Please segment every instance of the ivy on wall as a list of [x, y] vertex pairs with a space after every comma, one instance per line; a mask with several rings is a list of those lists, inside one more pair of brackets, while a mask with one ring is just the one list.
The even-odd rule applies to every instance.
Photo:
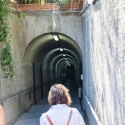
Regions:
[[[14, 63], [11, 52], [10, 39], [11, 35], [12, 36], [10, 32], [10, 27], [8, 23], [7, 22], [8, 19], [10, 15], [9, 16], [10, 12], [8, 7], [9, 1], [9, 0], [0, 0], [0, 43], [3, 44], [4, 44], [4, 46], [0, 52], [0, 59], [1, 67], [3, 70], [5, 75], [3, 76], [6, 78], [12, 79], [14, 75]], [[37, 2], [42, 4], [42, 1], [44, 1], [44, 5], [45, 3], [45, 1], [49, 3], [50, 2], [55, 3], [53, 2], [57, 2], [60, 7], [61, 7], [71, 2], [73, 0], [37, 0], [39, 1]], [[27, 1], [30, 5], [30, 3], [34, 3], [34, 0], [26, 0], [24, 4], [24, 0], [21, 0], [24, 5]], [[26, 14], [24, 12], [20, 12], [20, 18], [25, 18]], [[19, 5], [20, 1], [18, 0], [10, 0], [10, 1], [14, 3], [18, 3]]]
[[14, 75], [14, 63], [11, 52], [10, 39], [10, 38], [12, 35], [10, 32], [10, 28], [8, 23], [7, 22], [7, 21], [10, 16], [10, 14], [9, 16], [10, 12], [8, 6], [9, 3], [8, 0], [0, 0], [0, 42], [4, 44], [4, 47], [2, 49], [0, 54], [1, 54], [0, 60], [1, 64], [1, 68], [2, 68], [5, 74], [4, 77], [7, 78], [12, 79]]

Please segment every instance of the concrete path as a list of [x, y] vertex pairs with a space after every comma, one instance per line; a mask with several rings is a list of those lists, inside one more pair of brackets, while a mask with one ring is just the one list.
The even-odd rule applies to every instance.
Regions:
[[[23, 114], [22, 115], [16, 122], [14, 125], [39, 125], [40, 123], [39, 124], [39, 119], [42, 114], [43, 113], [47, 111], [50, 107], [47, 101], [47, 96], [43, 96], [45, 97], [39, 101], [38, 102], [37, 104], [32, 106], [28, 112]], [[66, 82], [65, 80], [65, 85], [69, 88], [72, 100], [72, 104], [71, 107], [74, 107], [78, 109], [82, 115], [83, 115], [81, 111], [81, 110], [80, 106], [77, 92], [77, 88], [75, 84], [69, 80], [67, 80]]]

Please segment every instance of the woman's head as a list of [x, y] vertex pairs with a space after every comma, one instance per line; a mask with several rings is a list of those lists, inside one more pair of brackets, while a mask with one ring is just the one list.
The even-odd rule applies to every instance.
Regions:
[[63, 104], [70, 105], [72, 101], [71, 102], [71, 98], [69, 92], [69, 91], [64, 85], [60, 84], [56, 84], [54, 85], [50, 88], [50, 89], [48, 97], [48, 101], [50, 105]]

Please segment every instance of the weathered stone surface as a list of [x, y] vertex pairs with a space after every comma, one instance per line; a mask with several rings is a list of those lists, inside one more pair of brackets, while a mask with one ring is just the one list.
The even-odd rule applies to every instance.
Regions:
[[[101, 123], [105, 125], [124, 125], [125, 123], [125, 102], [124, 104], [125, 98], [125, 78], [124, 80], [125, 74], [125, 70], [124, 72], [125, 67], [124, 62], [125, 64], [125, 43], [124, 45], [125, 39], [125, 1], [110, 0], [106, 1], [100, 0], [94, 5], [90, 5], [88, 9], [86, 10], [85, 15], [83, 19], [83, 35], [84, 41], [83, 39], [84, 47], [83, 45], [84, 51], [84, 64], [83, 62], [84, 69], [83, 67], [84, 75], [84, 89], [85, 93], [98, 117]], [[95, 119], [91, 119], [91, 115], [93, 117], [92, 111], [91, 113], [89, 108], [87, 112], [88, 113], [88, 117], [90, 116], [89, 120], [91, 125], [95, 125], [98, 123], [93, 124], [94, 120]], [[88, 106], [87, 104], [86, 102], [86, 106]]]
[[[84, 100], [85, 109], [88, 115], [90, 125], [97, 125], [98, 119], [102, 124], [107, 125], [125, 125], [125, 83], [124, 85], [125, 79], [125, 64], [124, 66], [125, 60], [125, 1], [123, 0], [117, 1], [109, 0], [107, 1], [100, 0], [94, 5], [90, 5], [86, 11], [83, 18], [79, 18], [79, 16], [75, 15], [71, 16], [70, 14], [57, 14], [55, 19], [57, 27], [55, 31], [66, 35], [70, 37], [75, 41], [79, 48], [79, 57], [83, 58], [83, 86], [85, 94], [87, 98], [90, 103], [90, 105]], [[3, 78], [4, 74], [0, 68], [0, 98], [7, 96], [12, 94], [29, 88], [33, 86], [33, 79], [32, 64], [35, 60], [36, 85], [40, 84], [39, 65], [44, 61], [43, 72], [43, 82], [46, 82], [51, 79], [52, 80], [55, 76], [54, 71], [49, 71], [47, 67], [49, 66], [51, 70], [54, 70], [53, 66], [55, 63], [56, 58], [52, 59], [52, 58], [47, 59], [44, 53], [38, 53], [36, 48], [39, 48], [40, 43], [34, 40], [43, 34], [53, 32], [53, 26], [52, 11], [27, 11], [25, 19], [19, 19], [19, 13], [13, 11], [11, 14], [12, 18], [9, 22], [11, 27], [11, 31], [13, 35], [11, 39], [13, 57], [15, 61], [15, 75], [13, 81], [11, 82]], [[17, 117], [21, 115], [21, 113], [28, 110], [33, 103], [33, 94], [32, 90], [31, 90], [24, 93], [6, 100], [6, 101], [2, 103], [5, 110], [6, 120], [7, 124], [9, 125], [13, 124]], [[40, 97], [40, 89], [37, 89], [37, 99], [41, 98]], [[91, 105], [96, 114], [91, 111], [90, 107]], [[46, 92], [47, 86], [44, 87], [44, 93]], [[30, 44], [34, 42], [37, 42], [37, 44]], [[0, 44], [0, 49], [4, 46]], [[50, 47], [48, 45], [48, 48], [44, 48], [44, 51]], [[49, 65], [50, 61], [51, 61], [53, 65]], [[27, 61], [25, 61], [25, 57], [27, 57]], [[77, 71], [80, 67], [76, 67]], [[72, 44], [74, 47], [75, 45], [73, 42]], [[41, 59], [37, 58], [41, 56]], [[27, 54], [29, 56], [24, 56]]]
[[[15, 75], [13, 80], [10, 84], [10, 81], [3, 78], [4, 74], [2, 70], [0, 70], [0, 98], [3, 98], [14, 93], [16, 93], [27, 89], [33, 87], [33, 78], [32, 63], [35, 62], [35, 69], [36, 81], [35, 79], [36, 85], [37, 85], [41, 83], [40, 74], [40, 64], [43, 62], [47, 65], [43, 66], [43, 83], [45, 83], [52, 80], [56, 77], [56, 75], [60, 76], [60, 74], [53, 74], [55, 73], [55, 69], [53, 67], [54, 64], [55, 66], [55, 62], [50, 66], [50, 62], [55, 59], [51, 58], [46, 61], [47, 56], [46, 56], [44, 51], [49, 48], [55, 47], [53, 46], [47, 46], [47, 48], [43, 48], [41, 47], [43, 53], [38, 52], [38, 47], [40, 51], [40, 46], [44, 46], [44, 43], [43, 45], [38, 42], [42, 39], [44, 41], [41, 36], [40, 40], [38, 37], [46, 33], [52, 33], [53, 31], [53, 26], [52, 11], [28, 11], [27, 10], [25, 19], [20, 19], [19, 17], [19, 13], [13, 10], [11, 13], [11, 18], [9, 21], [11, 28], [12, 35], [13, 35], [11, 39], [12, 53], [13, 57], [15, 61], [14, 66]], [[79, 16], [75, 15], [73, 15], [70, 19], [70, 14], [65, 14], [63, 15], [57, 14], [56, 23], [57, 23], [57, 27], [55, 31], [64, 34], [73, 39], [76, 43], [72, 43], [73, 47], [77, 43], [77, 46], [82, 49], [83, 44], [82, 23], [82, 18], [78, 19]], [[31, 89], [20, 95], [21, 96], [17, 95], [11, 98], [11, 104], [8, 98], [4, 103], [3, 101], [3, 106], [5, 110], [6, 117], [6, 121], [7, 125], [12, 125], [16, 119], [20, 116], [22, 112], [27, 111], [34, 102], [33, 90]], [[76, 50], [73, 52], [75, 56], [78, 56], [78, 58], [81, 58], [82, 52], [78, 55], [77, 53], [83, 51], [83, 50], [78, 49], [76, 53]], [[36, 99], [39, 100], [41, 96], [40, 89], [36, 89]], [[43, 94], [47, 93], [48, 86], [44, 86]], [[32, 44], [32, 45], [30, 44], [34, 42], [36, 42], [36, 44]], [[51, 70], [49, 70], [48, 66], [51, 67]], [[37, 37], [39, 41], [35, 40]]]

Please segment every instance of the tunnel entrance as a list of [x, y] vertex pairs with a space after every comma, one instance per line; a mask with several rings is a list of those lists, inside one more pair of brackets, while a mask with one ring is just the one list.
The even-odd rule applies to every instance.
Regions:
[[[29, 73], [29, 69], [32, 69], [32, 65], [34, 62], [35, 74], [35, 83], [37, 86], [40, 82], [45, 83], [61, 78], [62, 71], [63, 72], [65, 72], [66, 78], [67, 79], [79, 79], [80, 74], [79, 73], [79, 65], [82, 61], [82, 53], [79, 46], [78, 45], [72, 38], [64, 34], [55, 32], [54, 35], [59, 38], [56, 41], [53, 36], [53, 32], [49, 33], [43, 34], [32, 40], [30, 44], [28, 45], [24, 55], [24, 59], [25, 71]], [[42, 72], [42, 76], [40, 74], [40, 72]], [[42, 81], [41, 82], [41, 77], [42, 77]], [[42, 66], [40, 69], [40, 65]], [[32, 74], [30, 74], [31, 76], [32, 78]], [[27, 77], [26, 80], [28, 81]], [[40, 71], [41, 70], [43, 71]]]
[[[47, 34], [43, 34], [32, 40], [30, 44], [28, 45], [24, 55], [23, 66], [24, 64], [25, 78], [26, 85], [32, 87], [27, 95], [29, 94], [29, 99], [36, 107], [37, 109], [37, 106], [44, 110], [46, 106], [48, 110], [49, 106], [47, 102], [47, 98], [48, 92], [51, 86], [56, 83], [60, 83], [63, 84], [69, 89], [73, 104], [72, 106], [78, 108], [80, 112], [82, 108], [81, 101], [78, 96], [78, 87], [76, 83], [77, 80], [80, 80], [81, 70], [80, 64], [82, 64], [82, 58], [83, 56], [80, 48], [76, 42], [70, 37], [64, 34], [59, 33], [55, 33], [59, 40], [55, 40], [53, 37], [53, 33], [45, 33]], [[33, 115], [34, 117], [34, 113], [30, 114], [30, 110], [28, 115]], [[62, 76], [63, 73], [63, 78]], [[45, 103], [46, 100], [46, 105]]]
[[[32, 40], [30, 44], [28, 45], [24, 55], [24, 66], [25, 74], [29, 74], [28, 75], [28, 78], [27, 75], [26, 75], [25, 80], [29, 86], [32, 86], [33, 84], [34, 91], [33, 89], [34, 97], [34, 104], [48, 92], [51, 85], [51, 83], [61, 83], [65, 85], [69, 88], [71, 85], [77, 81], [78, 83], [82, 84], [80, 77], [82, 70], [80, 65], [82, 64], [82, 53], [80, 48], [76, 42], [70, 37], [64, 34], [55, 32], [54, 34], [58, 39], [58, 40], [53, 37], [53, 33], [52, 32], [50, 33], [43, 34]], [[61, 77], [66, 77], [64, 78]]]

